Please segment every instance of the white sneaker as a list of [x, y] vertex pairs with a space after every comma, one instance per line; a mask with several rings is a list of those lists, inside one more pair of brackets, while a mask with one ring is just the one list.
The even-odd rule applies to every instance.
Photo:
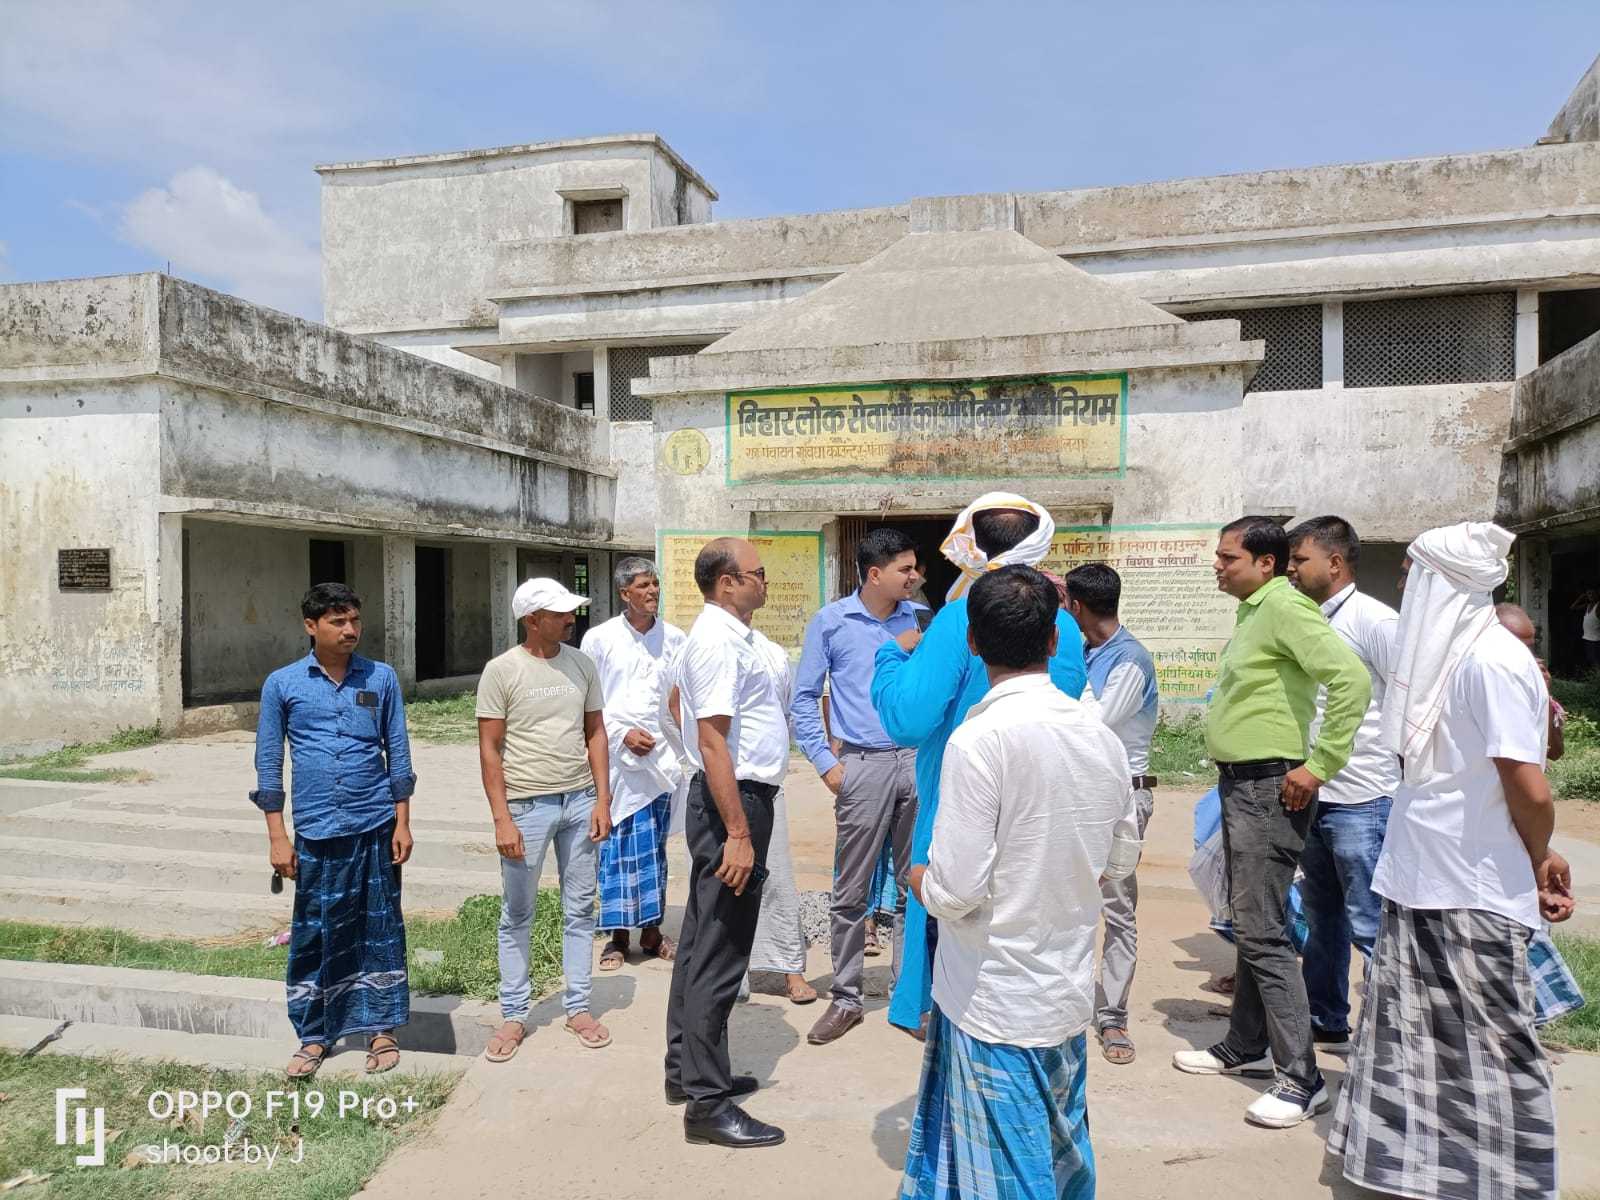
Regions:
[[1205, 1075], [1246, 1075], [1269, 1076], [1274, 1074], [1274, 1063], [1269, 1055], [1232, 1065], [1212, 1049], [1177, 1051], [1173, 1056], [1173, 1067], [1186, 1073]]
[[1327, 1109], [1331, 1102], [1326, 1086], [1319, 1082], [1315, 1093], [1309, 1095], [1299, 1086], [1281, 1078], [1272, 1088], [1249, 1106], [1246, 1113], [1246, 1120], [1255, 1125], [1273, 1128], [1290, 1128]]

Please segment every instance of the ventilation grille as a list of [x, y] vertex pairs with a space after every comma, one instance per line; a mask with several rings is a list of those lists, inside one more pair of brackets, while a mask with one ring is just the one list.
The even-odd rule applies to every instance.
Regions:
[[1345, 387], [1360, 388], [1431, 385], [1513, 380], [1515, 376], [1515, 294], [1503, 292], [1349, 302], [1344, 305]]
[[1240, 335], [1243, 340], [1264, 340], [1266, 357], [1245, 390], [1245, 393], [1320, 389], [1323, 385], [1322, 360], [1322, 306], [1317, 304], [1214, 311], [1186, 314], [1189, 321], [1235, 319], [1240, 322]]
[[653, 404], [651, 398], [633, 396], [631, 389], [632, 380], [649, 377], [649, 360], [660, 357], [675, 357], [695, 354], [705, 347], [697, 345], [669, 345], [612, 347], [608, 352], [610, 419], [614, 421], [648, 421], [653, 419]]

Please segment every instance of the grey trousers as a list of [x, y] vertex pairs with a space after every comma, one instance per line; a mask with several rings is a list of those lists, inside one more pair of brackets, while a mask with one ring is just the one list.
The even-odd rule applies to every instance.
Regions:
[[1220, 780], [1222, 828], [1227, 864], [1236, 949], [1236, 977], [1229, 1031], [1222, 1044], [1235, 1059], [1254, 1060], [1270, 1050], [1278, 1073], [1310, 1091], [1320, 1076], [1315, 1060], [1308, 999], [1299, 961], [1284, 925], [1288, 893], [1318, 806], [1315, 800], [1297, 812], [1288, 812], [1281, 803], [1282, 774], [1259, 780]]
[[[1104, 935], [1095, 999], [1097, 1028], [1127, 1028], [1128, 1000], [1136, 968], [1137, 942], [1136, 912], [1138, 893], [1136, 872], [1123, 878], [1102, 884]], [[1142, 839], [1153, 810], [1153, 794], [1149, 788], [1135, 791], [1139, 835]]]
[[[868, 750], [846, 745], [838, 756], [845, 773], [836, 801], [836, 857], [830, 918], [833, 977], [832, 1001], [844, 1007], [861, 1009], [865, 943], [865, 922], [868, 915], [870, 884], [886, 837], [891, 839], [897, 879], [903, 888], [909, 872], [916, 815], [915, 750], [910, 748]], [[904, 920], [897, 920], [894, 927], [892, 976], [897, 980], [902, 957]]]

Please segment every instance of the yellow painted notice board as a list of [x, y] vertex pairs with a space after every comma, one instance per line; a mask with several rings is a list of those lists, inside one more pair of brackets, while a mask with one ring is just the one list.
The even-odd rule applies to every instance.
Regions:
[[988, 477], [1119, 477], [1125, 468], [1127, 376], [1116, 374], [956, 382], [922, 382], [727, 393], [727, 483], [826, 483], [888, 478], [947, 480]]
[[768, 578], [767, 604], [755, 614], [754, 627], [795, 655], [802, 645], [806, 625], [824, 602], [822, 535], [818, 532], [760, 532], [748, 534], [666, 531], [658, 534], [658, 563], [662, 581], [662, 613], [667, 621], [687, 632], [705, 604], [694, 581], [693, 568], [698, 553], [707, 542], [719, 536], [742, 536], [755, 545]]
[[1214, 685], [1221, 653], [1233, 630], [1238, 603], [1217, 589], [1212, 567], [1217, 537], [1216, 526], [1155, 525], [1123, 527], [1081, 527], [1057, 531], [1043, 568], [1061, 575], [1086, 562], [1106, 562], [1122, 577], [1121, 621], [1150, 651], [1156, 664], [1161, 701], [1200, 704]]

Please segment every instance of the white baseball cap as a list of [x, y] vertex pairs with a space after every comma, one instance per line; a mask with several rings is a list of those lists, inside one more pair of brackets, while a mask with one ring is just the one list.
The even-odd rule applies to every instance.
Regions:
[[588, 598], [572, 593], [556, 580], [545, 578], [534, 578], [525, 581], [517, 588], [512, 600], [513, 616], [518, 619], [538, 611], [550, 611], [570, 613], [591, 603]]

